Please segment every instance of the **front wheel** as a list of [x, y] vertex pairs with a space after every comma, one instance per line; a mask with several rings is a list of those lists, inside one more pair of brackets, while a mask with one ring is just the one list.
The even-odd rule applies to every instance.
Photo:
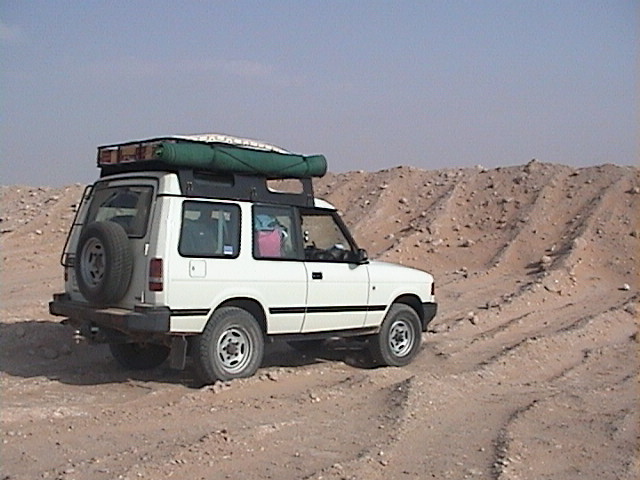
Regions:
[[262, 332], [255, 318], [246, 310], [236, 307], [223, 307], [214, 313], [201, 335], [197, 336], [194, 342], [194, 361], [199, 377], [206, 383], [213, 383], [217, 380], [224, 381], [239, 378], [252, 376], [257, 370], [261, 364], [264, 352], [264, 340]]
[[369, 340], [369, 347], [372, 355], [378, 364], [389, 366], [404, 366], [410, 363], [415, 357], [420, 349], [421, 335], [420, 320], [415, 310], [404, 304], [393, 304], [383, 321], [380, 331]]

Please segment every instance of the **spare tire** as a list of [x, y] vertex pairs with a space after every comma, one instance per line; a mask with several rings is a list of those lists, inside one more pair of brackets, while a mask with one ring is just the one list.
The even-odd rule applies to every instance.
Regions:
[[123, 297], [128, 289], [131, 278], [133, 266], [133, 259], [129, 240], [127, 234], [122, 226], [114, 222], [107, 221], [88, 224], [81, 232], [76, 253], [74, 268], [79, 289], [83, 296], [89, 301], [98, 305], [107, 305], [115, 303]]

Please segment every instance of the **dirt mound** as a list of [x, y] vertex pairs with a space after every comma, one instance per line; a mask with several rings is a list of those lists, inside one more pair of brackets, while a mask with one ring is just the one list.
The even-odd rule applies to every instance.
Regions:
[[416, 362], [402, 369], [374, 369], [358, 345], [338, 343], [302, 354], [282, 345], [270, 345], [262, 368], [254, 378], [195, 389], [190, 368], [176, 373], [164, 367], [139, 375], [121, 371], [104, 348], [73, 344], [71, 331], [46, 313], [51, 294], [62, 289], [61, 249], [84, 187], [78, 185], [61, 189], [12, 187], [1, 188], [2, 299], [0, 341], [3, 459], [0, 478], [110, 479], [115, 478], [333, 478], [337, 479], [456, 478], [536, 479], [547, 478], [637, 478], [640, 474], [638, 451], [640, 444], [638, 330], [640, 223], [640, 170], [610, 165], [579, 169], [533, 161], [526, 165], [493, 169], [476, 168], [429, 171], [402, 167], [371, 173], [329, 174], [315, 184], [316, 194], [339, 206], [358, 240], [371, 256], [425, 269], [436, 275], [439, 311]]

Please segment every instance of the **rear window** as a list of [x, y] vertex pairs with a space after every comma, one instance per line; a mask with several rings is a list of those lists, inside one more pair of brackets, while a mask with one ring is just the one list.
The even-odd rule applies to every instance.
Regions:
[[153, 186], [137, 185], [120, 186], [98, 185], [94, 190], [86, 221], [87, 224], [97, 221], [110, 221], [120, 224], [124, 229], [129, 237], [140, 238], [145, 237], [153, 194]]

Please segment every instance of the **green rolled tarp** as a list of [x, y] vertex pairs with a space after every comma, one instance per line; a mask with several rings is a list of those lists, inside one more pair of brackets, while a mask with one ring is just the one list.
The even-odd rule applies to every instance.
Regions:
[[210, 144], [195, 142], [163, 142], [155, 149], [155, 157], [165, 163], [176, 166], [223, 172], [266, 176], [272, 178], [298, 178], [321, 177], [327, 172], [327, 165], [326, 158], [322, 155], [311, 155], [307, 156], [296, 154], [254, 149], [221, 144]]

